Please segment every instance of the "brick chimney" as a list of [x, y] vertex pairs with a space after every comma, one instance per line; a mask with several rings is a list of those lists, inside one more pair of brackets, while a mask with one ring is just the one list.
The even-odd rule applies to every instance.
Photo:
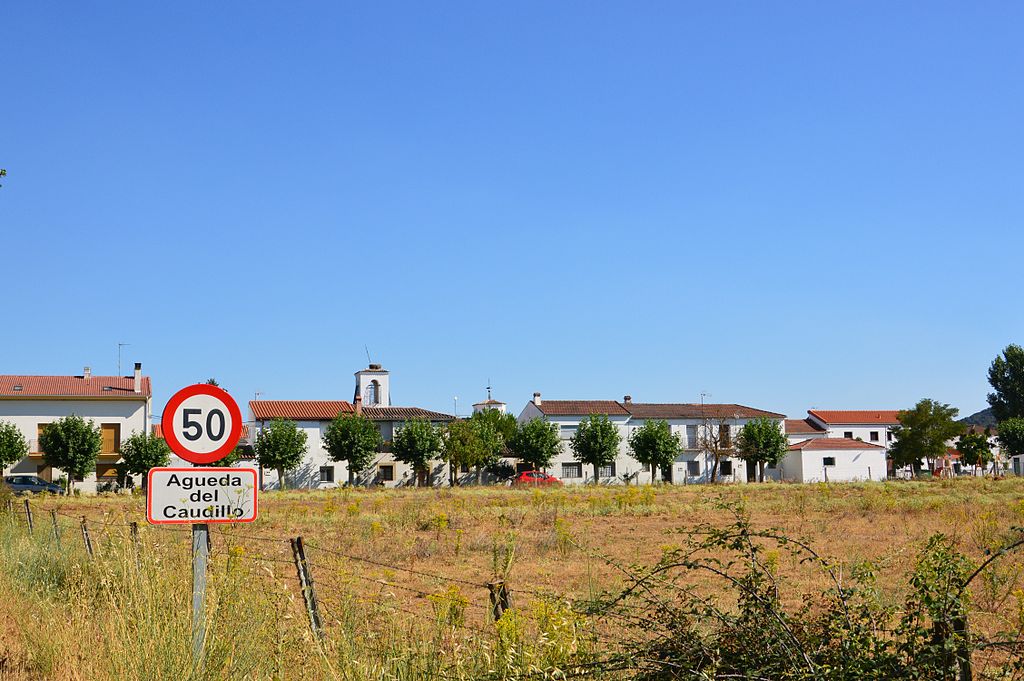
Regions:
[[136, 362], [134, 365], [134, 393], [142, 393], [142, 366], [141, 362]]
[[354, 406], [355, 416], [362, 416], [362, 398], [360, 394], [356, 394], [354, 398]]
[[533, 403], [534, 405], [539, 407], [542, 403], [541, 394], [540, 392], [535, 392], [533, 395]]
[[92, 378], [91, 377], [91, 367], [87, 366], [85, 366], [83, 370], [83, 378], [87, 380]]

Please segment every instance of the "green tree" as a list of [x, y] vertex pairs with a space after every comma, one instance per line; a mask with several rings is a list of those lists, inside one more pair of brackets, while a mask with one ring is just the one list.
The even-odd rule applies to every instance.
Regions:
[[955, 444], [962, 457], [962, 461], [974, 467], [976, 471], [979, 466], [984, 466], [992, 461], [993, 455], [988, 436], [983, 433], [963, 433]]
[[232, 467], [243, 458], [243, 451], [241, 447], [235, 447], [232, 451], [222, 458], [214, 462], [206, 464], [204, 465], [211, 467]]
[[741, 429], [737, 437], [736, 445], [739, 456], [746, 461], [756, 462], [758, 466], [758, 478], [759, 482], [764, 482], [764, 471], [766, 465], [776, 466], [786, 454], [788, 447], [788, 442], [779, 422], [766, 417], [762, 417], [748, 421]]
[[594, 468], [594, 484], [599, 484], [599, 468], [613, 463], [618, 453], [618, 449], [621, 439], [618, 429], [606, 415], [593, 414], [581, 421], [574, 436], [570, 439], [570, 446], [574, 454], [574, 458], [583, 464], [591, 464]]
[[930, 399], [921, 399], [912, 410], [900, 411], [897, 416], [901, 424], [892, 428], [894, 441], [889, 448], [889, 455], [895, 467], [900, 468], [909, 465], [913, 466], [916, 472], [920, 467], [920, 461], [925, 458], [931, 470], [933, 460], [945, 454], [947, 441], [958, 436], [964, 432], [965, 426], [955, 421], [959, 409]]
[[324, 445], [331, 460], [338, 462], [345, 462], [347, 466], [349, 485], [354, 485], [355, 475], [366, 469], [380, 450], [383, 440], [379, 430], [374, 422], [362, 415], [340, 413], [328, 426], [324, 436]]
[[276, 469], [279, 479], [279, 488], [283, 490], [286, 486], [285, 472], [296, 468], [301, 462], [307, 450], [307, 434], [293, 421], [282, 419], [274, 419], [267, 427], [260, 430], [257, 436], [254, 449], [259, 466]]
[[551, 461], [561, 450], [561, 442], [555, 425], [538, 418], [534, 418], [518, 426], [508, 443], [509, 455], [520, 460], [535, 470], [544, 470], [551, 465]]
[[416, 474], [417, 487], [426, 485], [431, 460], [437, 459], [443, 447], [440, 430], [428, 421], [421, 419], [417, 419], [406, 422], [393, 438], [393, 450], [395, 459], [411, 466]]
[[495, 409], [486, 409], [479, 412], [475, 412], [470, 419], [474, 423], [488, 423], [501, 439], [502, 445], [500, 455], [508, 455], [508, 444], [515, 435], [518, 429], [518, 423], [516, 417], [511, 414], [501, 412]]
[[205, 381], [205, 384], [214, 386], [215, 387], [220, 387], [219, 383], [216, 379], [211, 377]]
[[96, 461], [102, 446], [102, 437], [100, 429], [93, 421], [86, 422], [82, 417], [73, 414], [46, 425], [39, 437], [39, 444], [42, 451], [44, 460], [47, 465], [64, 471], [68, 477], [68, 494], [72, 493], [75, 478], [83, 478], [95, 469]]
[[1024, 456], [1024, 417], [1016, 417], [1005, 420], [999, 424], [997, 439], [1010, 457], [1017, 456]]
[[1011, 418], [1024, 417], [1024, 349], [1020, 345], [1012, 344], [1004, 349], [1003, 353], [994, 359], [988, 371], [988, 380], [994, 391], [988, 394], [987, 399], [998, 423]]
[[681, 450], [681, 443], [679, 434], [672, 434], [668, 421], [655, 419], [646, 421], [630, 435], [628, 442], [634, 458], [639, 462], [651, 467], [653, 482], [656, 478], [659, 470], [663, 471], [672, 465]]
[[481, 484], [483, 468], [496, 464], [507, 451], [507, 439], [515, 430], [516, 424], [515, 417], [509, 414], [503, 414], [495, 410], [487, 410], [473, 414], [469, 422], [475, 433], [480, 446], [477, 455], [472, 462], [476, 472], [477, 484]]
[[449, 466], [450, 483], [454, 486], [458, 484], [458, 471], [461, 467], [474, 465], [480, 457], [480, 452], [485, 448], [479, 437], [477, 430], [469, 420], [459, 419], [449, 422], [443, 429], [443, 451]]
[[19, 461], [27, 455], [29, 450], [28, 442], [19, 428], [12, 423], [0, 421], [0, 470], [5, 468]]
[[148, 473], [151, 468], [165, 466], [169, 463], [171, 451], [165, 440], [143, 432], [144, 433], [134, 433], [120, 446], [120, 452], [123, 463], [124, 469], [129, 474], [142, 476], [142, 489], [145, 490], [148, 484]]

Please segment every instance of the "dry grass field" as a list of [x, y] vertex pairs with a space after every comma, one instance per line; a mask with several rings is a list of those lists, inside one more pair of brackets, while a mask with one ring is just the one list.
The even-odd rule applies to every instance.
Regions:
[[[213, 526], [208, 603], [209, 629], [205, 668], [193, 670], [190, 653], [190, 533], [186, 527], [146, 527], [143, 498], [119, 496], [31, 499], [35, 531], [30, 537], [23, 512], [1, 518], [0, 585], [0, 679], [132, 679], [233, 678], [306, 679], [557, 678], [582, 660], [599, 660], [627, 636], [620, 621], [584, 615], [580, 605], [628, 584], [630, 571], [657, 563], [666, 552], [683, 546], [697, 525], [728, 526], [736, 512], [747, 513], [754, 528], [776, 527], [814, 547], [840, 573], [866, 561], [878, 568], [880, 592], [895, 602], [908, 590], [907, 576], [929, 535], [943, 532], [976, 561], [1024, 521], [1024, 480], [967, 480], [806, 486], [775, 484], [761, 485], [522, 490], [499, 488], [303, 491], [264, 494], [256, 524]], [[1020, 568], [1012, 557], [997, 584], [974, 595], [977, 626], [994, 628], [1020, 608]], [[777, 567], [783, 601], [796, 604], [827, 587], [821, 569], [781, 555]], [[303, 536], [326, 634], [322, 645], [312, 636], [299, 588], [289, 538]], [[502, 576], [511, 590], [513, 611], [495, 625], [491, 616], [487, 583]], [[706, 574], [685, 576], [703, 593], [716, 594], [720, 585]], [[80, 522], [84, 515], [95, 557], [86, 555]], [[620, 678], [629, 672], [608, 670], [597, 677]], [[138, 541], [132, 541], [131, 522], [139, 523]], [[59, 546], [51, 520], [58, 520]]]

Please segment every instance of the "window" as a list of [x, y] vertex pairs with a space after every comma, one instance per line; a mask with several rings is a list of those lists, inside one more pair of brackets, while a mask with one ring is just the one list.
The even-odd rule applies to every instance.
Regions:
[[725, 460], [720, 462], [720, 475], [723, 477], [733, 476], [733, 470], [732, 461]]
[[378, 404], [378, 394], [379, 384], [375, 379], [365, 386], [363, 399], [365, 406], [374, 406]]
[[641, 471], [645, 473], [649, 473], [651, 468], [650, 464], [642, 464], [642, 466]]
[[823, 466], [835, 466], [835, 457], [823, 457]]
[[846, 439], [853, 439], [853, 432], [851, 431], [845, 431], [843, 437]]
[[319, 469], [319, 481], [322, 483], [334, 483], [334, 466], [321, 466]]
[[394, 465], [389, 464], [379, 465], [378, 472], [378, 476], [381, 481], [394, 481]]
[[886, 434], [886, 440], [890, 442], [892, 441], [893, 437], [892, 433], [891, 431], [887, 431]]
[[469, 464], [463, 463], [460, 468], [460, 472], [465, 474], [470, 472], [470, 468]]
[[576, 434], [577, 430], [577, 426], [575, 425], [570, 426], [564, 425], [559, 426], [555, 426], [559, 428], [559, 436], [563, 439], [570, 439]]
[[719, 433], [718, 437], [719, 441], [719, 446], [723, 448], [727, 448], [731, 447], [731, 436], [730, 427], [726, 424], [719, 424]]
[[877, 431], [871, 431], [870, 434], [870, 441], [875, 442], [879, 441], [879, 432]]
[[120, 441], [120, 424], [105, 423], [101, 425], [101, 433], [102, 439], [100, 455], [113, 455], [119, 453]]
[[692, 477], [696, 477], [700, 475], [700, 461], [688, 461], [686, 467], [687, 475]]
[[616, 475], [614, 462], [606, 466], [601, 466], [598, 470], [598, 474], [600, 478], [610, 478]]
[[686, 425], [686, 447], [690, 449], [696, 449], [698, 446], [698, 433], [696, 425]]
[[575, 479], [582, 478], [582, 464], [577, 462], [573, 463], [562, 463], [561, 466], [562, 478], [568, 479], [577, 478]]

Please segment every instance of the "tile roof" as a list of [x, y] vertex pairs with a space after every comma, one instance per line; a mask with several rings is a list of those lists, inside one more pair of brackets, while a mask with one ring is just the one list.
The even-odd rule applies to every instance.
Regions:
[[758, 409], [736, 404], [708, 404], [678, 403], [647, 403], [627, 402], [622, 405], [633, 417], [640, 418], [663, 419], [701, 419], [706, 418], [715, 419], [768, 417], [773, 418], [784, 418], [783, 414]]
[[793, 444], [788, 447], [789, 450], [853, 450], [876, 449], [884, 449], [883, 447], [858, 440], [846, 438], [814, 438]]
[[[151, 435], [156, 438], [163, 439], [162, 424], [152, 424], [151, 429]], [[249, 426], [243, 423], [241, 431], [240, 440], [246, 440], [249, 436]]]
[[841, 425], [876, 424], [889, 425], [899, 425], [898, 410], [821, 410], [813, 409], [808, 410], [808, 414], [826, 424]]
[[629, 412], [618, 402], [613, 400], [545, 400], [537, 407], [543, 414], [550, 415], [585, 416], [595, 414], [628, 416]]
[[430, 421], [454, 421], [454, 416], [415, 407], [362, 407], [362, 414], [369, 419], [377, 421], [405, 421], [417, 419], [424, 419]]
[[140, 393], [134, 393], [134, 376], [100, 376], [94, 375], [87, 379], [83, 376], [48, 376], [0, 375], [0, 397], [32, 398], [51, 397], [81, 397], [119, 399], [142, 399], [151, 397], [151, 379], [143, 375]]
[[254, 420], [268, 420], [278, 418], [300, 421], [318, 421], [333, 420], [340, 413], [354, 413], [354, 406], [347, 401], [337, 400], [256, 400], [248, 402]]
[[785, 419], [785, 432], [788, 434], [808, 434], [825, 432], [825, 429], [820, 426], [816, 423], [809, 419]]

